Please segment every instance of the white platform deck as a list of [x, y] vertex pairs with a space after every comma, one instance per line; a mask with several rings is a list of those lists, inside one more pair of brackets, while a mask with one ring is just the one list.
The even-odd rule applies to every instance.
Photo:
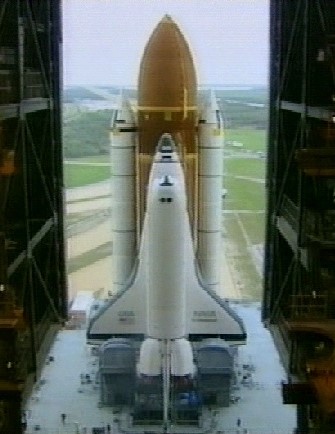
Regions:
[[[93, 427], [106, 427], [110, 424], [112, 434], [127, 431], [134, 433], [139, 431], [127, 426], [127, 422], [122, 415], [111, 408], [98, 408], [99, 390], [94, 381], [96, 369], [96, 358], [91, 355], [85, 341], [85, 330], [65, 330], [60, 332], [50, 353], [55, 359], [46, 364], [40, 381], [26, 406], [28, 425], [27, 433], [39, 434], [91, 434]], [[281, 403], [280, 382], [286, 377], [269, 334], [260, 322], [260, 305], [256, 303], [241, 303], [232, 304], [244, 321], [248, 335], [248, 344], [239, 350], [238, 365], [239, 379], [235, 392], [235, 402], [228, 408], [221, 409], [217, 415], [206, 414], [203, 430], [208, 433], [235, 434], [292, 434], [295, 426], [295, 406], [285, 406]], [[81, 374], [89, 374], [92, 382], [88, 384], [81, 384]], [[183, 427], [177, 429], [171, 426], [171, 431], [183, 433], [196, 432]], [[146, 432], [158, 433], [162, 430], [147, 426]], [[251, 374], [247, 381], [242, 381], [247, 371]], [[65, 423], [62, 422], [61, 413], [66, 413]], [[37, 425], [41, 428], [38, 432], [34, 429]], [[236, 426], [239, 418], [240, 426]]]

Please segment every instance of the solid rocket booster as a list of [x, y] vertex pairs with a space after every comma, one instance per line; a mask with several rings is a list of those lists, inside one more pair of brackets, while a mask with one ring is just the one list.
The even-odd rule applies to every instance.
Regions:
[[188, 210], [192, 227], [195, 231], [197, 218], [197, 141], [196, 137], [197, 115], [197, 89], [195, 69], [189, 47], [183, 35], [173, 20], [167, 14], [157, 26], [151, 36], [145, 48], [141, 62], [138, 84], [138, 120], [139, 142], [138, 165], [138, 186], [137, 195], [139, 228], [143, 228], [143, 224], [146, 202], [146, 188], [156, 144], [163, 133], [168, 132], [178, 146], [184, 167], [187, 188]]
[[212, 92], [210, 100], [204, 105], [199, 122], [199, 212], [198, 235], [198, 255], [199, 267], [204, 281], [213, 289], [216, 290], [220, 282], [221, 233], [222, 213], [222, 188], [223, 166], [223, 122], [214, 93]]
[[136, 251], [136, 238], [135, 195], [135, 139], [134, 134], [136, 130], [134, 117], [129, 104], [122, 96], [119, 106], [112, 121], [110, 138], [111, 142], [111, 163], [112, 171], [111, 175], [113, 210], [112, 224], [113, 268], [112, 272], [113, 280], [113, 291], [118, 292], [122, 287], [131, 274], [134, 263]]

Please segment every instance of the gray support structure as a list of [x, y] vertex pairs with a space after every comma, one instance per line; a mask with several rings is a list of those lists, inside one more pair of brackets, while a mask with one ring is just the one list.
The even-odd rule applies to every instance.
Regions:
[[61, 27], [60, 2], [51, 0], [1, 0], [0, 5], [0, 226], [0, 432], [11, 434], [22, 432], [21, 419], [21, 403], [39, 374], [47, 351], [56, 330], [66, 317], [67, 306], [63, 224], [61, 113], [60, 79], [61, 75]]
[[306, 434], [313, 433], [334, 433], [335, 405], [331, 397], [335, 390], [335, 320], [335, 93], [335, 3], [331, 0], [271, 0], [270, 112], [267, 183], [267, 218], [264, 281], [263, 319], [271, 331], [290, 379], [282, 388], [284, 402], [297, 404], [297, 432]]

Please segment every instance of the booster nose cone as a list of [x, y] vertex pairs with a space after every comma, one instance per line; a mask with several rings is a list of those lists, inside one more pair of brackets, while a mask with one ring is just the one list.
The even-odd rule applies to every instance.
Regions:
[[163, 17], [162, 22], [173, 22], [172, 17], [168, 14], [167, 14]]

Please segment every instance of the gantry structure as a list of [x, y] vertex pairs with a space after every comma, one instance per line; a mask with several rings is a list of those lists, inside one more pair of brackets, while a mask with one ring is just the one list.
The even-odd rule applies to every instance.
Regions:
[[1, 0], [0, 5], [0, 252], [0, 432], [11, 434], [22, 433], [21, 404], [33, 383], [37, 379], [56, 330], [62, 325], [66, 316], [67, 300], [63, 230], [63, 198], [61, 128], [61, 25], [60, 2], [52, 0]]
[[264, 283], [263, 320], [272, 333], [288, 375], [287, 381], [282, 384], [283, 402], [297, 405], [297, 434], [335, 433], [335, 354], [334, 350], [335, 334], [335, 2], [331, 0], [270, 0], [270, 42], [271, 46], [270, 65], [270, 110], [267, 179], [267, 216]]

